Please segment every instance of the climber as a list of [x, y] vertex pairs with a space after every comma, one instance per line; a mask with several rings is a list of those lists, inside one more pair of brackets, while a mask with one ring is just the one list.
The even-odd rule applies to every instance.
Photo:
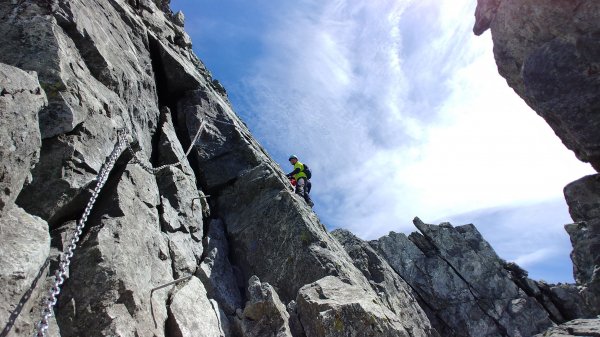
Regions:
[[311, 183], [304, 171], [305, 167], [298, 159], [295, 155], [291, 155], [289, 158], [290, 163], [294, 166], [294, 170], [286, 175], [289, 178], [293, 177], [296, 181], [295, 193], [303, 197], [308, 205], [312, 207], [314, 204], [310, 198], [309, 194], [311, 187]]

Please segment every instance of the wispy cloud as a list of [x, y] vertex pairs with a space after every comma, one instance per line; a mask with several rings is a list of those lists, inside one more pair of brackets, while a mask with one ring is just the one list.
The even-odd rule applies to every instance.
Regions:
[[285, 166], [287, 154], [293, 152], [312, 165], [315, 172], [314, 189], [318, 212], [329, 225], [347, 227], [363, 237], [373, 238], [393, 229], [409, 230], [411, 218], [415, 215], [431, 218], [486, 207], [560, 195], [563, 186], [588, 171], [560, 143], [547, 125], [517, 97], [496, 72], [489, 35], [477, 38], [470, 32], [475, 2], [427, 1], [414, 2], [390, 1], [365, 2], [341, 1], [322, 3], [303, 1], [279, 15], [263, 41], [268, 51], [256, 63], [252, 75], [246, 78], [244, 108], [249, 110], [250, 126], [275, 157]]
[[[367, 1], [340, 0], [325, 2], [313, 0], [281, 1], [274, 6], [264, 1], [249, 5], [238, 0], [224, 1], [231, 6], [240, 6], [253, 13], [244, 17], [258, 18], [255, 23], [237, 17], [230, 20], [240, 25], [217, 24], [213, 27], [224, 39], [231, 38], [236, 49], [215, 50], [218, 59], [234, 59], [235, 80], [226, 85], [232, 101], [255, 135], [284, 169], [288, 169], [287, 156], [293, 152], [312, 167], [315, 210], [328, 227], [346, 227], [365, 239], [377, 238], [390, 230], [413, 231], [411, 219], [416, 215], [427, 221], [501, 206], [515, 208], [544, 200], [561, 198], [563, 185], [593, 171], [563, 146], [546, 123], [515, 94], [496, 71], [489, 32], [478, 38], [471, 33], [475, 0], [389, 0]], [[504, 229], [522, 236], [539, 232], [540, 222], [530, 222], [532, 227]], [[538, 252], [544, 246], [538, 245], [509, 258], [533, 261], [525, 256], [547, 256]], [[569, 239], [551, 238], [565, 251]], [[561, 223], [543, 223], [564, 233]], [[226, 33], [239, 31], [240, 27], [249, 30], [242, 35]], [[501, 237], [501, 232], [488, 232], [492, 236]], [[566, 207], [559, 210], [566, 216]]]

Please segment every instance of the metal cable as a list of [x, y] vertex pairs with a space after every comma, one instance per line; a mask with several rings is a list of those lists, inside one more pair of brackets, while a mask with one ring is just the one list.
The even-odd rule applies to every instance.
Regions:
[[129, 143], [128, 142], [127, 147], [128, 151], [132, 154], [133, 158], [133, 162], [139, 165], [146, 171], [150, 173], [155, 175], [165, 168], [169, 167], [173, 167], [180, 166], [187, 157], [193, 148], [197, 140], [200, 135], [203, 128], [204, 120], [202, 120], [199, 127], [197, 132], [184, 156], [180, 158], [178, 162], [170, 164], [166, 164], [155, 168], [145, 164], [143, 162], [138, 156]]

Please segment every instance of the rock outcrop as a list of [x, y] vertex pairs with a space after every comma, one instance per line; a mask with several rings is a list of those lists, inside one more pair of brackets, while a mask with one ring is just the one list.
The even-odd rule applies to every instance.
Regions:
[[437, 226], [425, 224], [417, 218], [413, 221], [421, 233], [413, 233], [409, 236], [392, 232], [388, 235], [370, 243], [387, 261], [392, 268], [403, 278], [427, 305], [427, 311], [435, 328], [444, 336], [529, 336], [554, 325], [547, 310], [534, 297], [530, 296], [513, 281], [503, 262], [472, 225], [454, 227], [447, 223]]
[[248, 282], [247, 295], [248, 300], [243, 310], [239, 310], [234, 325], [236, 325], [240, 336], [249, 337], [292, 337], [289, 322], [290, 315], [287, 311], [286, 307], [282, 302], [272, 286], [265, 282], [261, 283], [258, 277], [252, 276]]
[[490, 27], [494, 44], [494, 53], [500, 74], [506, 79], [508, 84], [550, 125], [566, 146], [574, 152], [579, 159], [592, 164], [596, 169], [600, 169], [600, 137], [596, 131], [599, 123], [597, 116], [598, 100], [600, 65], [598, 61], [599, 45], [597, 33], [600, 28], [600, 4], [595, 0], [555, 1], [551, 0], [537, 1], [479, 0], [476, 15], [475, 33], [481, 33]]
[[596, 318], [597, 319], [575, 319], [557, 327], [550, 328], [546, 332], [542, 334], [538, 334], [532, 337], [558, 337], [581, 336], [596, 336], [600, 335], [600, 319]]
[[575, 223], [564, 226], [570, 236], [573, 247], [571, 257], [574, 267], [574, 276], [577, 283], [583, 286], [582, 294], [595, 315], [600, 314], [600, 191], [600, 175], [596, 174], [584, 177], [566, 186], [564, 192], [571, 216]]
[[428, 304], [422, 300], [416, 292], [404, 280], [401, 275], [397, 274], [381, 255], [376, 252], [368, 243], [358, 238], [348, 231], [339, 228], [331, 233], [343, 246], [353, 260], [354, 264], [363, 274], [367, 279], [373, 289], [382, 299], [386, 307], [398, 315], [405, 324], [406, 330], [410, 332], [410, 336], [437, 336], [437, 332], [431, 326], [422, 308], [428, 309]]
[[0, 255], [0, 282], [3, 286], [0, 303], [0, 320], [3, 325], [2, 335], [12, 330], [16, 334], [27, 334], [33, 327], [39, 317], [39, 311], [30, 312], [46, 290], [45, 277], [49, 265], [50, 245], [50, 237], [46, 221], [27, 212], [14, 203], [23, 186], [31, 179], [30, 170], [38, 162], [41, 141], [38, 123], [38, 112], [47, 105], [46, 96], [40, 86], [36, 73], [27, 73], [15, 67], [0, 63], [0, 118], [2, 125], [0, 133], [0, 231], [2, 239], [2, 251]]
[[[478, 36], [490, 28], [494, 45], [494, 53], [499, 72], [506, 80], [509, 86], [549, 124], [560, 139], [580, 160], [590, 163], [596, 170], [600, 170], [600, 135], [597, 131], [600, 119], [600, 3], [592, 0], [560, 1], [546, 0], [540, 1], [478, 0], [474, 31]], [[597, 175], [585, 177], [566, 186], [564, 192], [574, 223], [565, 226], [573, 245], [572, 259], [574, 264], [574, 275], [585, 305], [577, 310], [577, 317], [589, 317], [600, 314], [600, 224], [598, 220], [600, 201], [600, 192]], [[551, 294], [560, 297], [567, 292], [573, 294], [574, 290], [555, 288]], [[559, 336], [558, 330], [552, 330], [552, 336]]]

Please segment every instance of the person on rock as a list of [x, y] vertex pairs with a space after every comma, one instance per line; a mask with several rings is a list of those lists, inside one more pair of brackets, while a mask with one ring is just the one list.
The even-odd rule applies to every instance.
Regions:
[[314, 204], [310, 198], [309, 194], [311, 187], [311, 183], [307, 176], [305, 172], [305, 166], [298, 159], [294, 154], [289, 157], [290, 164], [294, 166], [294, 170], [286, 175], [289, 179], [293, 177], [296, 181], [295, 193], [303, 197], [308, 205], [312, 207]]

